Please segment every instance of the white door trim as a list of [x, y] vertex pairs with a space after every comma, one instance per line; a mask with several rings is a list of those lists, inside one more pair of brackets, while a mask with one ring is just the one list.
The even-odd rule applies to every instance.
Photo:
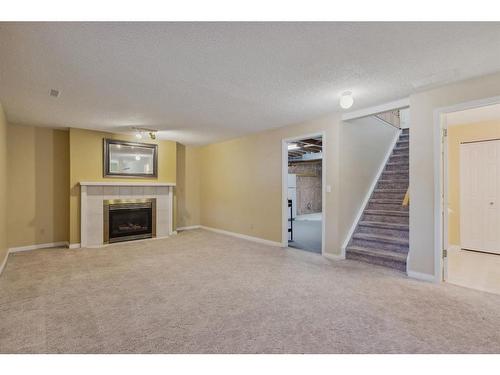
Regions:
[[322, 151], [322, 227], [321, 242], [322, 240], [321, 251], [322, 255], [325, 256], [325, 245], [326, 201], [326, 165], [327, 151], [325, 146], [326, 144], [326, 131], [318, 132], [317, 133], [307, 134], [289, 138], [282, 139], [282, 216], [282, 247], [288, 247], [288, 206], [287, 202], [288, 190], [288, 152], [287, 143], [301, 140], [302, 139], [317, 137], [322, 137], [322, 142], [323, 146]]
[[445, 121], [445, 114], [449, 113], [491, 105], [500, 104], [500, 96], [493, 97], [470, 101], [446, 107], [436, 108], [433, 113], [434, 123], [434, 191], [434, 200], [435, 204], [434, 211], [435, 224], [434, 247], [434, 282], [442, 282], [446, 273], [444, 269], [445, 264], [442, 257], [442, 250], [449, 248], [448, 239], [448, 190], [447, 192], [448, 168], [447, 141], [443, 141], [443, 129], [447, 129], [447, 125]]

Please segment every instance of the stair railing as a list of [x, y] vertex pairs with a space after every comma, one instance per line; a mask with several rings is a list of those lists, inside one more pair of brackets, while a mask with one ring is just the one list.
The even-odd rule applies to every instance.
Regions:
[[403, 200], [402, 205], [403, 206], [405, 207], [409, 205], [409, 187], [406, 192]]

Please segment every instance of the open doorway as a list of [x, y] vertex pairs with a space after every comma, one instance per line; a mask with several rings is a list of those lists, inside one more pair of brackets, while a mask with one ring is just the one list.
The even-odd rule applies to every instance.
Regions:
[[323, 249], [324, 197], [324, 171], [323, 134], [284, 140], [283, 145], [284, 155], [283, 162], [284, 190], [286, 213], [284, 217], [286, 221], [284, 228], [284, 245], [298, 249], [321, 254]]
[[445, 113], [442, 115], [443, 135], [443, 247], [446, 251], [443, 258], [443, 280], [458, 285], [500, 294], [500, 104], [493, 104]]

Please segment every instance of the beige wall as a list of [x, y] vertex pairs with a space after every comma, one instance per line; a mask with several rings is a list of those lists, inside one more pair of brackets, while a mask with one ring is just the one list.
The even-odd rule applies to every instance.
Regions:
[[410, 140], [410, 195], [411, 199], [410, 216], [410, 251], [408, 265], [408, 271], [431, 275], [439, 274], [434, 265], [435, 213], [435, 205], [440, 203], [434, 201], [434, 185], [439, 182], [434, 180], [434, 111], [438, 108], [449, 106], [474, 100], [497, 96], [500, 94], [500, 74], [494, 74], [449, 85], [410, 96], [411, 119]]
[[350, 123], [342, 123], [339, 113], [301, 124], [264, 132], [225, 142], [205, 146], [201, 148], [201, 224], [212, 227], [278, 242], [282, 240], [282, 213], [281, 209], [282, 189], [281, 185], [282, 139], [325, 131], [324, 148], [326, 184], [331, 186], [331, 193], [326, 193], [326, 210], [325, 215], [326, 235], [325, 252], [334, 255], [341, 255], [341, 247], [366, 194], [382, 162], [396, 131], [393, 127], [371, 121], [362, 121]]
[[177, 146], [177, 184], [176, 188], [177, 194], [177, 228], [200, 225], [200, 161], [199, 156], [200, 152], [198, 147], [186, 146], [179, 144]]
[[282, 139], [321, 132], [325, 132], [324, 145], [326, 151], [324, 156], [327, 166], [325, 171], [326, 183], [332, 186], [332, 192], [327, 194], [326, 201], [326, 252], [333, 254], [340, 254], [340, 245], [338, 229], [339, 155], [339, 138], [340, 116], [336, 114], [305, 123], [263, 132], [229, 141], [209, 145], [200, 148], [201, 170], [201, 224], [207, 226], [282, 243], [281, 225], [282, 173], [281, 167], [282, 157]]
[[340, 232], [345, 239], [354, 221], [371, 186], [398, 131], [396, 128], [369, 117], [345, 122], [342, 127], [340, 160], [341, 206]]
[[7, 124], [2, 105], [0, 104], [0, 266], [2, 265], [8, 251], [7, 232]]
[[8, 241], [9, 247], [14, 247], [65, 241], [69, 240], [69, 136], [68, 131], [28, 126], [8, 125], [8, 199]]
[[467, 142], [500, 138], [500, 120], [487, 122], [450, 126], [448, 130], [448, 207], [449, 211], [448, 222], [449, 245], [460, 245], [460, 152], [460, 142]]
[[[120, 134], [116, 134], [71, 128], [69, 132], [70, 156], [70, 179], [69, 183], [70, 193], [70, 243], [74, 244], [80, 242], [80, 193], [79, 181], [119, 181], [140, 182], [151, 181], [176, 183], [176, 142], [170, 141], [149, 141], [143, 140], [140, 142], [158, 143], [158, 178], [149, 179], [141, 178], [137, 179], [113, 178], [103, 178], [103, 139], [107, 138], [137, 141], [136, 137]], [[175, 224], [175, 211], [174, 213], [174, 226]]]

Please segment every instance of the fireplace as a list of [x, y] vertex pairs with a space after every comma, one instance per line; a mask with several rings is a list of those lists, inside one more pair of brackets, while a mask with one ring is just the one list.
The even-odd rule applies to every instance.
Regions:
[[128, 199], [104, 200], [103, 205], [103, 220], [104, 226], [103, 237], [103, 243], [110, 243], [149, 238], [156, 237], [156, 199], [151, 198], [147, 199]]

